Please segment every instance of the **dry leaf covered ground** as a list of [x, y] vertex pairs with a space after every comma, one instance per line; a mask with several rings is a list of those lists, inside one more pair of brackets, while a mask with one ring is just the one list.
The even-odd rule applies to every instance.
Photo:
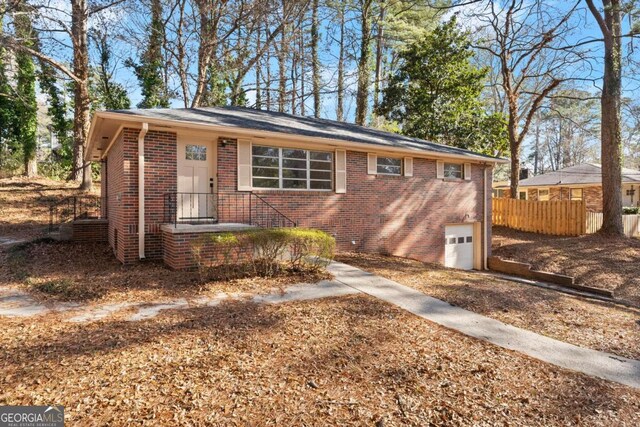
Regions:
[[0, 331], [0, 405], [54, 403], [65, 405], [68, 425], [376, 425], [382, 418], [385, 425], [637, 425], [640, 421], [640, 391], [558, 368], [456, 333], [364, 295], [340, 298], [272, 305], [233, 302], [214, 307], [168, 311], [154, 319], [141, 322], [127, 322], [114, 319], [86, 324], [68, 324], [53, 314], [26, 320], [2, 320]]
[[33, 296], [42, 301], [53, 300], [80, 302], [88, 304], [153, 301], [158, 302], [173, 300], [177, 298], [194, 299], [207, 296], [211, 297], [221, 292], [230, 293], [252, 293], [278, 290], [295, 283], [311, 283], [332, 277], [326, 272], [287, 272], [272, 278], [247, 277], [238, 279], [213, 281], [201, 280], [197, 271], [171, 271], [160, 261], [148, 261], [124, 267], [116, 258], [106, 243], [93, 243], [54, 242], [46, 240], [17, 246], [5, 251], [0, 250], [0, 281], [29, 291]]
[[[70, 183], [42, 178], [34, 178], [15, 177], [0, 179], [0, 237], [19, 239], [35, 237], [46, 230], [49, 224], [49, 206], [51, 202], [60, 200], [68, 196], [81, 194], [77, 188], [77, 183]], [[99, 185], [95, 191], [99, 191]]]
[[640, 310], [575, 297], [555, 291], [512, 282], [481, 274], [450, 269], [440, 266], [401, 258], [359, 253], [345, 253], [338, 256], [339, 260], [422, 291], [427, 294], [472, 311], [497, 319], [506, 323], [571, 343], [640, 360]]
[[640, 238], [605, 238], [597, 234], [573, 237], [550, 236], [523, 232], [503, 227], [493, 227], [492, 251], [494, 255], [507, 259], [529, 263], [536, 269], [574, 276], [578, 283], [614, 291], [615, 297], [640, 306]]
[[[62, 312], [22, 319], [0, 318], [0, 405], [64, 404], [68, 425], [324, 425], [638, 425], [640, 421], [640, 391], [559, 368], [446, 329], [367, 296], [356, 296], [273, 305], [231, 300], [218, 306], [163, 311], [155, 318], [131, 323], [116, 315], [93, 323], [67, 323]], [[250, 280], [199, 285], [196, 273], [169, 271], [158, 263], [143, 263], [125, 269], [116, 262], [106, 245], [42, 242], [0, 250], [0, 284], [22, 286], [44, 299], [56, 298], [97, 302], [172, 298], [221, 291], [258, 292], [310, 277]], [[3, 232], [18, 237], [32, 237], [47, 221], [37, 204], [42, 202], [41, 196], [15, 192], [16, 200], [3, 191]], [[11, 199], [22, 203], [22, 207], [5, 205]], [[35, 289], [63, 290], [53, 294]]]

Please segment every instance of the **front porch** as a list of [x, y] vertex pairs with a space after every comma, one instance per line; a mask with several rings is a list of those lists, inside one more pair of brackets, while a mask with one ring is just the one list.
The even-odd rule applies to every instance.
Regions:
[[[109, 242], [116, 255], [123, 238], [144, 245], [146, 251], [140, 252], [140, 259], [161, 259], [172, 269], [194, 268], [193, 245], [198, 241], [202, 242], [204, 234], [236, 232], [259, 228], [295, 227], [297, 223], [285, 215], [259, 195], [251, 192], [241, 193], [200, 193], [172, 192], [163, 194], [162, 216], [156, 224], [148, 222], [137, 230], [118, 226], [119, 216], [115, 214], [109, 215], [109, 211], [113, 211], [113, 206], [109, 205], [106, 197], [92, 196], [74, 196], [66, 198], [51, 205], [49, 231], [51, 236], [59, 240]], [[216, 259], [221, 255], [209, 245], [205, 248], [206, 256]], [[122, 202], [115, 196], [114, 205]]]

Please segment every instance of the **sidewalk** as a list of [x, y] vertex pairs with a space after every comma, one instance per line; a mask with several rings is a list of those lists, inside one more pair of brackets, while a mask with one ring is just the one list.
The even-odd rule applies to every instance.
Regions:
[[334, 262], [328, 268], [336, 280], [374, 297], [395, 305], [416, 315], [467, 335], [490, 342], [501, 347], [516, 351], [558, 366], [640, 389], [640, 361], [630, 359], [607, 353], [576, 346], [506, 324], [452, 305], [411, 288], [342, 263]]

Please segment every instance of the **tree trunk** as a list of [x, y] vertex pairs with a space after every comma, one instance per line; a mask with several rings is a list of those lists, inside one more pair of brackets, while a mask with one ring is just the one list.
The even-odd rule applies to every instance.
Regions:
[[518, 124], [517, 98], [511, 102], [509, 107], [508, 128], [508, 133], [510, 148], [511, 163], [510, 184], [510, 197], [514, 199], [518, 199], [518, 192], [520, 172], [520, 158], [521, 150], [520, 137], [517, 132]]
[[376, 47], [375, 70], [374, 93], [373, 108], [374, 112], [378, 109], [380, 93], [381, 88], [382, 72], [383, 41], [384, 35], [384, 25], [385, 9], [384, 4], [381, 4], [378, 20], [378, 29], [376, 39]]
[[356, 124], [361, 125], [365, 124], [368, 107], [368, 100], [370, 80], [369, 77], [369, 62], [371, 50], [371, 34], [370, 11], [372, 0], [363, 0], [361, 6], [361, 39], [360, 54], [358, 62], [358, 77], [356, 99], [356, 115], [355, 120]]
[[344, 63], [345, 59], [345, 42], [344, 38], [345, 34], [345, 9], [344, 2], [340, 2], [340, 29], [339, 50], [338, 71], [337, 94], [337, 106], [336, 115], [338, 121], [344, 121], [344, 95], [345, 67]]
[[285, 29], [280, 36], [281, 40], [280, 47], [278, 51], [278, 70], [279, 74], [278, 99], [278, 112], [285, 112], [286, 92], [286, 69], [287, 47], [287, 39], [286, 35], [287, 31]]
[[74, 167], [71, 179], [82, 182], [80, 188], [86, 191], [90, 190], [92, 186], [91, 162], [84, 162], [84, 151], [87, 141], [90, 123], [90, 100], [88, 88], [89, 74], [87, 31], [88, 14], [86, 0], [72, 0], [72, 33], [74, 50], [73, 55], [73, 70], [79, 81], [74, 83], [74, 117], [73, 132], [74, 136], [73, 163]]
[[604, 21], [609, 31], [603, 34], [605, 42], [603, 86], [601, 101], [601, 149], [603, 200], [603, 224], [600, 230], [602, 234], [617, 235], [624, 235], [622, 220], [621, 167], [622, 157], [621, 124], [621, 7], [619, 0], [604, 0]]
[[314, 118], [320, 118], [320, 105], [321, 101], [320, 96], [320, 65], [318, 52], [319, 34], [318, 12], [319, 4], [319, 0], [313, 0], [312, 9], [311, 45], [312, 61], [313, 98], [314, 102]]
[[38, 175], [38, 173], [37, 160], [35, 156], [26, 161], [25, 164], [25, 175], [28, 177], [34, 177]]
[[[256, 63], [255, 71], [256, 87], [256, 95], [255, 108], [259, 110], [262, 108], [262, 104], [261, 81], [261, 69], [262, 65], [259, 59]], [[261, 29], [259, 25], [256, 31], [256, 43], [257, 51], [261, 51]]]

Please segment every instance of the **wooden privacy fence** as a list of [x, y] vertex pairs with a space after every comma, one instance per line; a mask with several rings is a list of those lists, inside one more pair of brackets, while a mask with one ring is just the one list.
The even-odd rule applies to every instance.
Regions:
[[493, 198], [492, 220], [494, 225], [500, 225], [519, 230], [543, 234], [574, 236], [585, 234], [586, 230], [586, 207], [584, 201], [559, 200], [553, 201], [536, 201], [499, 198]]
[[[640, 236], [640, 215], [622, 215], [625, 236], [631, 237]], [[602, 225], [603, 221], [603, 213], [589, 212], [587, 213], [586, 228], [586, 233], [594, 233], [598, 231]]]

